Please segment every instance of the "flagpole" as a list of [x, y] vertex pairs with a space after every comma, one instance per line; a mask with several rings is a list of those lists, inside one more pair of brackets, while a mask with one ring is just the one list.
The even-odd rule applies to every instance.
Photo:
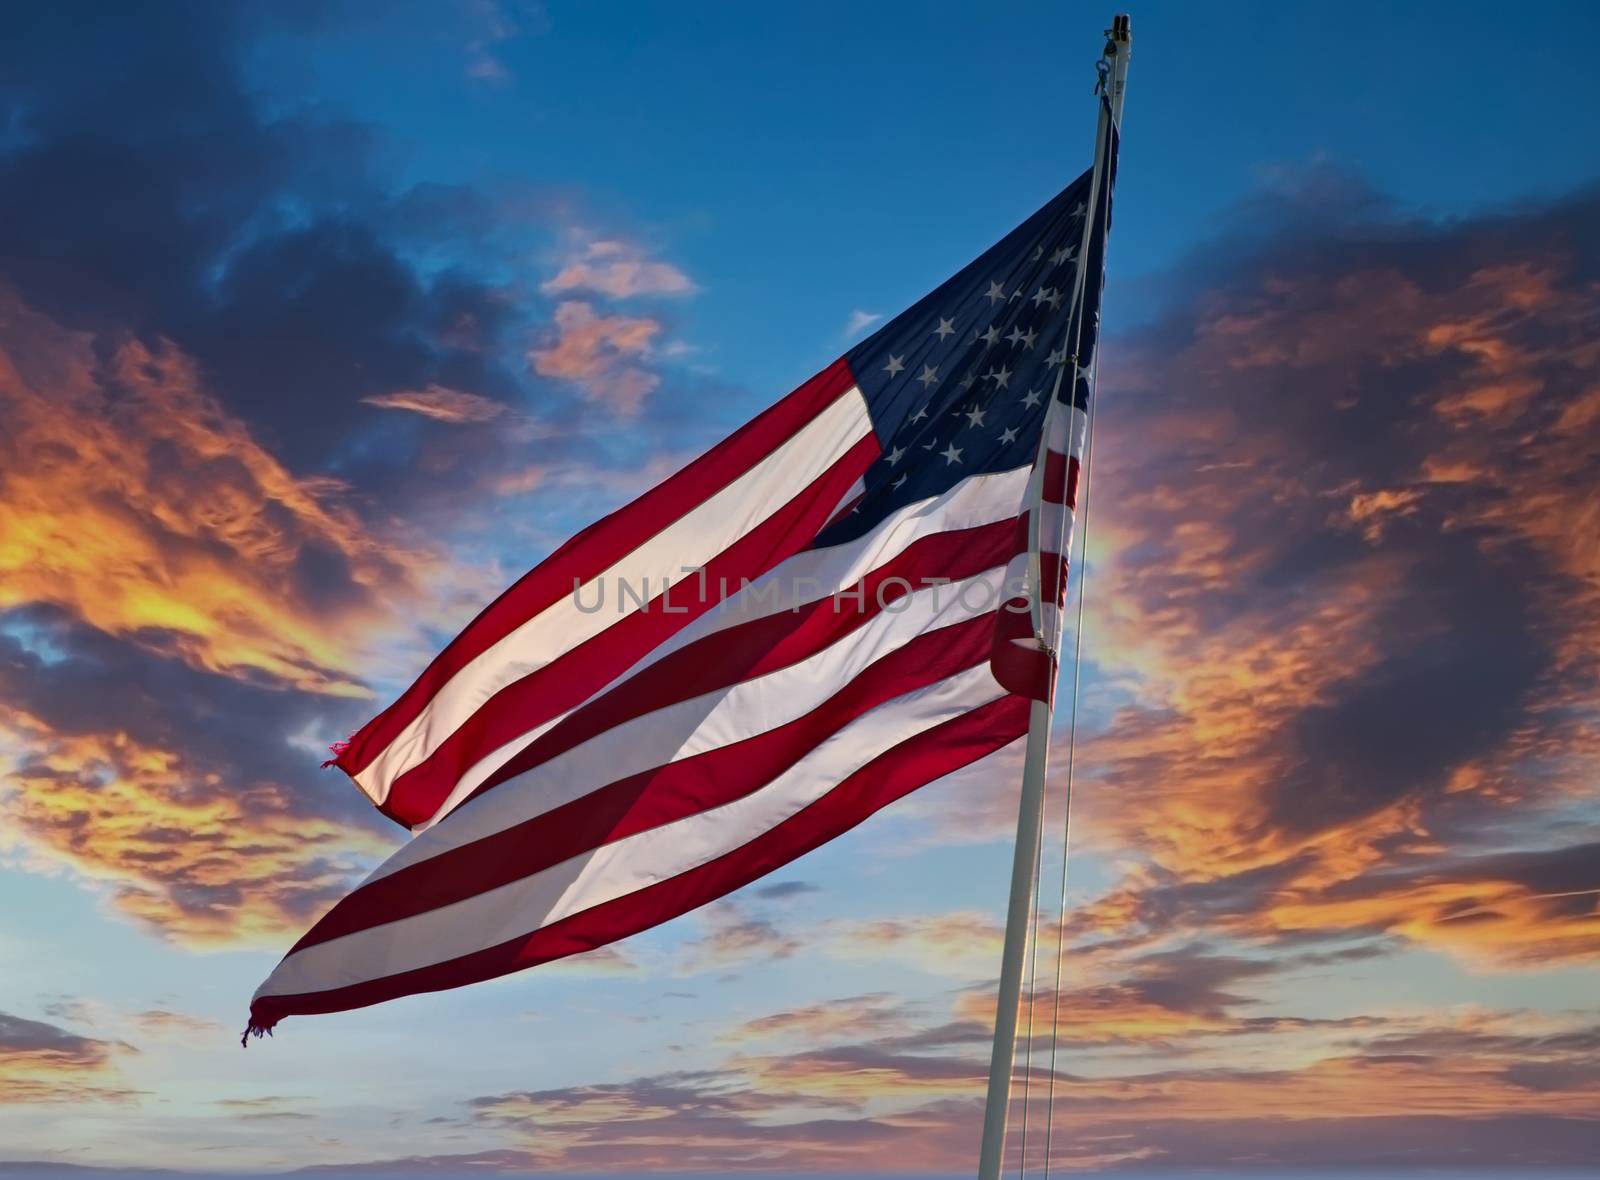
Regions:
[[[1041, 841], [1052, 716], [1051, 702], [1035, 700], [1031, 704], [1005, 931], [994, 1034], [977, 1180], [999, 1180], [1002, 1171], [1023, 977], [1029, 943]], [[1098, 197], [1111, 124], [1120, 128], [1131, 40], [1129, 16], [1115, 15], [1104, 52], [1106, 103], [1101, 104], [1090, 193]], [[1088, 249], [1080, 249], [1079, 268], [1087, 265]], [[1054, 646], [1055, 637], [1038, 636], [1042, 645]], [[1086, 234], [1094, 219], [1093, 211], [1085, 219]], [[1035, 610], [1034, 617], [1037, 628], [1042, 612]], [[1036, 596], [1041, 581], [1034, 577]], [[1035, 502], [1033, 517], [1040, 515]]]

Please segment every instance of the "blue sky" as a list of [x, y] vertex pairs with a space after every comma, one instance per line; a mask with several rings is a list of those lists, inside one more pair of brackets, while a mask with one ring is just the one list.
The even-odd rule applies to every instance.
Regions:
[[[380, 30], [324, 37], [290, 77], [332, 108], [380, 126], [400, 180], [474, 184], [503, 181], [582, 196], [596, 217], [648, 228], [705, 287], [693, 313], [721, 364], [748, 381], [781, 389], [798, 368], [830, 358], [843, 304], [888, 312], [912, 301], [1086, 167], [1093, 136], [1092, 69], [1107, 16], [1081, 4], [1011, 4], [980, 13], [965, 4], [777, 5], [552, 6], [524, 23], [560, 31], [484, 45], [505, 77], [462, 81], [463, 48], [441, 40], [434, 25], [397, 15]], [[1450, 215], [1568, 190], [1593, 179], [1600, 150], [1580, 129], [1600, 90], [1581, 53], [1568, 49], [1594, 41], [1600, 21], [1590, 5], [1551, 5], [1531, 35], [1496, 4], [1316, 4], [1150, 5], [1135, 15], [1135, 61], [1119, 195], [1113, 313], [1140, 316], [1133, 279], [1161, 271], [1247, 212], [1238, 203], [1265, 187], [1303, 183], [1316, 170], [1394, 201], [1409, 214]], [[268, 41], [252, 75], [271, 92], [282, 88], [279, 41]]]
[[[557, 544], [774, 400], [966, 262], [1087, 167], [1094, 128], [1093, 65], [1109, 13], [1069, 4], [532, 5], [464, 2], [38, 11], [0, 55], [0, 376], [0, 812], [0, 960], [0, 1158], [212, 1171], [328, 1165], [379, 1169], [926, 1171], [973, 1150], [1015, 779], [1014, 758], [940, 783], [740, 896], [581, 962], [348, 1014], [295, 1020], [246, 1054], [235, 1043], [249, 994], [295, 937], [398, 838], [335, 773], [316, 770], [322, 748], [380, 708], [486, 599]], [[1495, 1163], [1536, 1168], [1593, 1162], [1598, 1150], [1594, 999], [1599, 689], [1590, 659], [1600, 608], [1582, 538], [1592, 522], [1596, 201], [1594, 6], [1545, 5], [1533, 33], [1494, 5], [1146, 5], [1138, 9], [1106, 302], [1099, 522], [1093, 534], [1066, 1045], [1074, 1167]]]

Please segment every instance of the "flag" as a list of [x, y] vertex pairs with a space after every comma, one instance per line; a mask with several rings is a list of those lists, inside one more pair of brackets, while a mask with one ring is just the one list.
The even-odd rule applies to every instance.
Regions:
[[417, 833], [295, 944], [253, 997], [249, 1030], [261, 1034], [287, 1015], [338, 1011], [483, 980], [610, 943], [706, 904], [836, 837], [903, 795], [1005, 747], [1027, 731], [1031, 699], [1049, 699], [1089, 386], [1115, 141], [1096, 193], [1088, 172], [953, 278], [664, 483], [575, 536], [482, 611], [393, 704], [337, 748], [335, 761], [386, 815]]

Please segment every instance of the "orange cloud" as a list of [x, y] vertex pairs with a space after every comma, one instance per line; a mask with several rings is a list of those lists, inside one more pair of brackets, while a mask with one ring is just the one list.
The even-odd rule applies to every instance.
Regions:
[[110, 1102], [127, 1102], [136, 1094], [117, 1081], [116, 1058], [136, 1051], [130, 1045], [77, 1035], [50, 1024], [0, 1012], [0, 1094], [6, 1104]]
[[881, 1035], [906, 1029], [909, 1025], [902, 1003], [887, 993], [878, 993], [802, 1006], [773, 1013], [746, 1021], [721, 1035], [719, 1039], [728, 1042], [759, 1041], [773, 1039], [797, 1039], [815, 1043], [853, 1037]]
[[597, 314], [589, 303], [581, 301], [562, 301], [555, 312], [556, 339], [547, 347], [530, 351], [531, 363], [538, 374], [576, 382], [592, 397], [625, 418], [636, 416], [645, 397], [661, 382], [659, 376], [634, 363], [647, 354], [662, 325], [652, 318]]
[[[1107, 724], [1079, 735], [1075, 834], [1122, 867], [1120, 882], [1072, 913], [1075, 931], [1122, 938], [1200, 930], [1258, 940], [1381, 931], [1496, 969], [1592, 959], [1600, 950], [1593, 881], [1568, 871], [1557, 886], [1494, 877], [1450, 849], [1469, 814], [1514, 852], [1523, 821], [1533, 849], [1550, 836], [1534, 817], [1591, 800], [1600, 760], [1600, 473], [1592, 426], [1600, 417], [1595, 288], [1576, 279], [1570, 259], [1481, 262], [1443, 282], [1390, 266], [1272, 273], [1194, 304], [1180, 331], [1147, 333], [1108, 373], [1096, 447], [1087, 657], [1098, 662]], [[1475, 694], [1454, 724], [1436, 697]], [[1000, 799], [993, 827], [1011, 822]]]
[[1572, 851], [1591, 862], [1570, 887], [1545, 891], [1507, 874], [1501, 880], [1492, 866], [1476, 870], [1469, 866], [1437, 870], [1416, 880], [1364, 890], [1359, 885], [1326, 891], [1290, 886], [1279, 893], [1255, 921], [1258, 933], [1295, 935], [1327, 929], [1377, 929], [1452, 953], [1475, 966], [1504, 970], [1562, 963], [1600, 962], [1600, 864], [1600, 845], [1592, 844]]
[[[8, 774], [0, 805], [5, 824], [0, 840], [31, 855], [40, 867], [58, 866], [104, 886], [116, 908], [182, 945], [201, 948], [242, 942], [278, 947], [287, 935], [296, 934], [392, 845], [372, 833], [295, 810], [285, 788], [270, 782], [224, 782], [219, 774], [199, 768], [179, 752], [142, 743], [124, 733], [65, 736], [34, 728], [28, 756]], [[138, 1019], [174, 1029], [184, 1018], [149, 1012]]]
[[973, 911], [957, 911], [949, 913], [833, 924], [823, 933], [828, 953], [842, 959], [891, 959], [909, 963], [932, 973], [966, 978], [987, 977], [997, 970], [1004, 931], [992, 917]]
[[420, 390], [402, 390], [387, 394], [366, 396], [362, 402], [380, 408], [409, 411], [439, 421], [455, 424], [479, 423], [493, 420], [506, 412], [505, 404], [483, 396], [435, 384], [431, 384]]
[[0, 609], [41, 603], [63, 608], [93, 627], [212, 672], [332, 695], [365, 695], [365, 689], [350, 671], [366, 632], [388, 618], [392, 605], [415, 595], [432, 559], [380, 539], [340, 502], [341, 489], [334, 481], [293, 476], [204, 391], [195, 365], [170, 344], [69, 332], [0, 291], [0, 480]]
[[[1551, 1133], [1581, 1146], [1600, 1086], [1592, 1067], [1597, 1030], [1574, 1018], [1466, 1010], [1352, 1018], [1309, 1030], [1290, 1056], [1268, 1062], [1252, 1051], [1227, 1067], [1195, 1065], [1178, 1056], [1161, 1069], [1135, 1069], [1083, 1054], [1096, 1041], [1073, 1042], [1072, 1069], [1054, 1077], [1053, 1149], [1057, 1160], [1080, 1169], [1159, 1161], [1246, 1165], [1340, 1156], [1339, 1142], [1359, 1126], [1374, 1160], [1431, 1160], [1485, 1122], [1501, 1129], [1502, 1146], [1479, 1151], [1480, 1158], [1515, 1158], [1514, 1131], [1530, 1120], [1552, 1120]], [[492, 1170], [546, 1169], [591, 1172], [665, 1169], [908, 1172], [968, 1167], [976, 1153], [987, 1044], [962, 1033], [959, 1054], [907, 1051], [914, 1036], [896, 1035], [781, 1054], [736, 1053], [716, 1068], [643, 1077], [631, 1081], [487, 1096], [470, 1103], [474, 1121], [514, 1134], [517, 1147], [480, 1158]], [[1029, 1152], [1036, 1161], [1042, 1146], [1044, 1074], [1036, 1069], [1030, 1081]], [[744, 1022], [788, 1033], [819, 1026], [810, 1008]], [[1173, 1046], [1166, 1020], [1155, 1030], [1140, 1025], [1132, 1035]], [[1286, 1021], [1252, 1030], [1276, 1038], [1308, 1031]], [[1009, 1147], [1014, 1165], [1023, 1128], [1018, 1103]], [[1582, 1146], [1554, 1148], [1551, 1160], [1578, 1159]], [[922, 1039], [930, 1047], [961, 1026], [945, 1025]], [[1193, 1035], [1204, 1035], [1223, 1018], [1194, 1022]], [[869, 996], [842, 1006], [862, 1010], [876, 1006]]]
[[622, 241], [607, 239], [588, 242], [577, 258], [570, 261], [553, 277], [540, 286], [544, 292], [557, 294], [580, 290], [594, 291], [617, 298], [645, 295], [684, 295], [693, 293], [698, 289], [681, 270], [667, 263], [647, 260], [636, 247]]

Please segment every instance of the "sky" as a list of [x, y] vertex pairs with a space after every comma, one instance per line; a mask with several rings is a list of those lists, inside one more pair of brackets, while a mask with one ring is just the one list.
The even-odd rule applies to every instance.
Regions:
[[[320, 759], [393, 696], [482, 604], [576, 530], [664, 477], [981, 252], [1089, 164], [1102, 12], [1079, 4], [169, 4], [0, 4], [0, 1162], [0, 1173], [56, 1165], [207, 1172], [967, 1173], [975, 1160], [1020, 758], [1014, 748], [920, 792], [769, 879], [627, 943], [464, 990], [283, 1023], [274, 1039], [238, 1049], [248, 996], [296, 937], [404, 837]], [[1075, 1170], [1499, 1167], [1520, 1176], [1600, 1161], [1600, 317], [1600, 87], [1591, 68], [1600, 10], [1547, 3], [1532, 27], [1492, 4], [1146, 4], [1133, 11], [1135, 41], [1110, 251], [1092, 477], [1062, 992], [1047, 954], [1033, 992], [1030, 1095], [1054, 1086], [1053, 1159]], [[1047, 851], [1043, 947], [1054, 950], [1060, 848]]]

